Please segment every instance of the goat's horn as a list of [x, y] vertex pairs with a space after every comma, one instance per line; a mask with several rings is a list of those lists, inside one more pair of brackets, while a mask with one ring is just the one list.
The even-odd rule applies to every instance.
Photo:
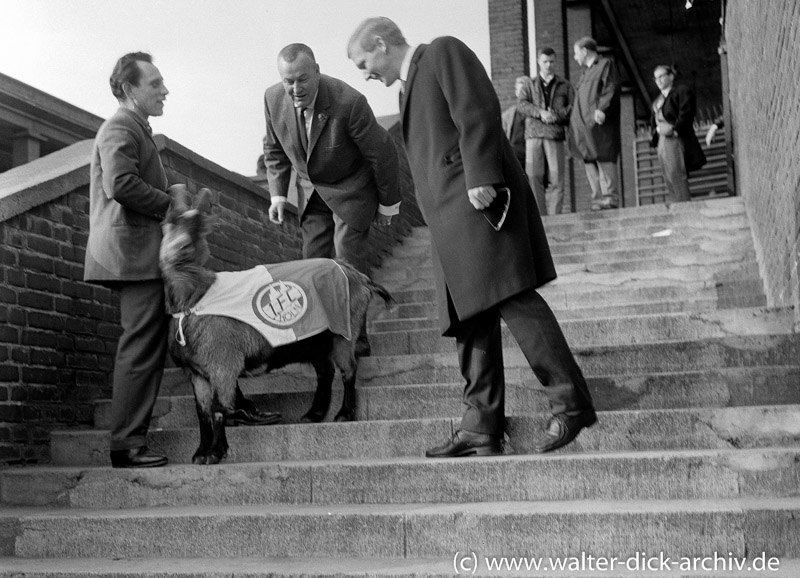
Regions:
[[212, 193], [210, 189], [203, 187], [198, 192], [194, 199], [193, 208], [197, 209], [203, 213], [210, 213], [211, 209], [212, 201]]

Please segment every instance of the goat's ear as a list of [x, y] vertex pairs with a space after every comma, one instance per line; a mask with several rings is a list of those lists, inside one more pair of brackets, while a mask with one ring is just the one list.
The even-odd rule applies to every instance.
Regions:
[[212, 204], [212, 192], [209, 188], [202, 187], [195, 196], [192, 208], [196, 208], [203, 214], [210, 216]]

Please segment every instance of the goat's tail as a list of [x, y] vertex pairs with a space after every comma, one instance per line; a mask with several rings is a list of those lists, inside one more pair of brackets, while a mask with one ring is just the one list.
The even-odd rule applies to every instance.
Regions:
[[394, 305], [396, 302], [392, 296], [386, 288], [381, 285], [374, 282], [368, 278], [368, 286], [372, 294], [380, 296], [383, 300], [387, 309]]

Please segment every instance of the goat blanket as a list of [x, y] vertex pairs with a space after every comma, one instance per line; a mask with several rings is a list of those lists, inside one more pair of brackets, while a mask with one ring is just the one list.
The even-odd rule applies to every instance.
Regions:
[[189, 314], [226, 316], [246, 323], [259, 331], [273, 347], [285, 345], [328, 330], [351, 340], [349, 287], [347, 278], [341, 267], [334, 260], [318, 258], [258, 266], [245, 272], [216, 272], [216, 280], [206, 293], [190, 311], [173, 315], [179, 320], [178, 340], [182, 342], [182, 319]]

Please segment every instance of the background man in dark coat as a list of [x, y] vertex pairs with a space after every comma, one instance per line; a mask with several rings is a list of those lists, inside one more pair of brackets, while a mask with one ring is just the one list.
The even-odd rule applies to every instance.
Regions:
[[[449, 442], [425, 452], [428, 457], [501, 454], [505, 423], [503, 358], [500, 336], [500, 317], [506, 322], [547, 393], [554, 415], [545, 433], [534, 443], [539, 451], [548, 451], [569, 443], [581, 429], [597, 421], [587, 386], [554, 316], [536, 289], [556, 276], [543, 226], [527, 179], [502, 128], [500, 106], [494, 88], [478, 58], [464, 43], [452, 37], [437, 38], [430, 44], [411, 48], [394, 22], [385, 18], [370, 18], [355, 30], [348, 45], [348, 55], [368, 79], [380, 79], [387, 87], [400, 79], [404, 88], [400, 110], [403, 133], [420, 207], [431, 232], [440, 323], [444, 334], [456, 337], [462, 375], [466, 381], [464, 396], [466, 407], [460, 428]], [[494, 199], [504, 200], [496, 191], [505, 185], [510, 191], [510, 205], [505, 222], [497, 231], [487, 217], [495, 213]]]
[[659, 65], [654, 70], [654, 79], [660, 93], [653, 103], [651, 118], [652, 132], [652, 145], [657, 147], [657, 151], [666, 186], [672, 201], [691, 201], [688, 179], [688, 172], [700, 168], [706, 160], [695, 133], [694, 122], [696, 111], [696, 102], [694, 93], [688, 86], [674, 83], [675, 74], [671, 66]]
[[619, 207], [619, 182], [617, 164], [621, 146], [620, 127], [620, 92], [617, 70], [612, 60], [600, 56], [597, 52], [597, 44], [592, 38], [583, 37], [574, 44], [574, 59], [584, 70], [576, 88], [576, 94], [570, 118], [570, 148], [574, 157], [583, 161], [592, 192], [592, 210], [610, 209]]

